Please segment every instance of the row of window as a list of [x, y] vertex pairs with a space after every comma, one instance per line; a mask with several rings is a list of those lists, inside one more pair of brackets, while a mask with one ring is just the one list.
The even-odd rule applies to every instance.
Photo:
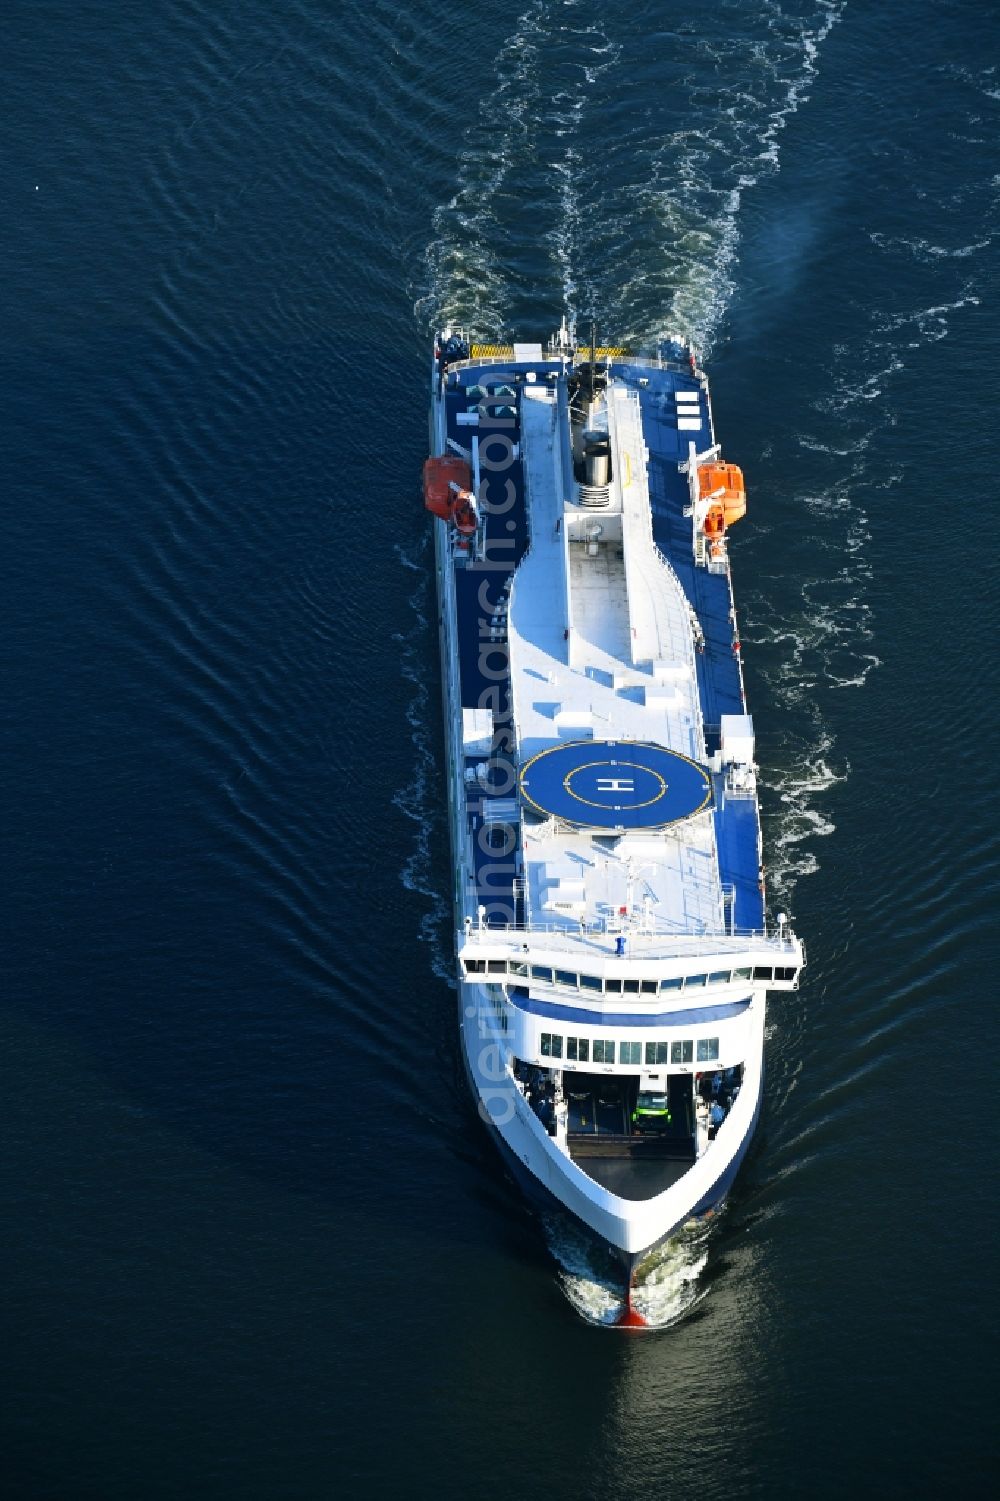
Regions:
[[[588, 1039], [543, 1032], [541, 1036], [541, 1055], [546, 1058], [563, 1059], [570, 1062], [615, 1064], [616, 1058], [616, 1042], [612, 1039]], [[719, 1059], [719, 1038], [715, 1037], [696, 1040], [686, 1039], [645, 1043], [645, 1064], [650, 1067], [664, 1064], [709, 1063]], [[639, 1066], [642, 1061], [642, 1044], [637, 1041], [622, 1041], [617, 1044], [618, 1063], [623, 1066]]]
[[487, 991], [491, 1006], [501, 1031], [505, 1033], [508, 1031], [508, 1009], [505, 1003], [502, 990], [497, 986], [489, 985]]
[[[565, 1056], [567, 1061], [585, 1063], [589, 1062], [614, 1064], [617, 1045], [613, 1039], [594, 1039], [567, 1037], [565, 1041]], [[618, 1062], [623, 1065], [639, 1065], [641, 1061], [641, 1043], [624, 1041], [618, 1044]], [[561, 1047], [562, 1040], [558, 1035], [542, 1034], [542, 1051], [545, 1056], [561, 1057], [560, 1051], [545, 1055], [545, 1037], [550, 1037], [550, 1047]]]
[[530, 979], [570, 989], [607, 994], [646, 995], [702, 989], [709, 985], [725, 985], [752, 981], [763, 982], [792, 982], [796, 979], [797, 968], [755, 966], [658, 980], [603, 978], [519, 961], [466, 959], [465, 966], [466, 975], [510, 976], [515, 978]]
[[719, 1038], [698, 1039], [696, 1044], [690, 1039], [669, 1042], [664, 1041], [652, 1043], [647, 1042], [645, 1046], [645, 1063], [650, 1066], [668, 1063], [668, 1049], [669, 1051], [669, 1063], [674, 1064], [689, 1063], [693, 1061], [704, 1063], [717, 1061], [719, 1057]]

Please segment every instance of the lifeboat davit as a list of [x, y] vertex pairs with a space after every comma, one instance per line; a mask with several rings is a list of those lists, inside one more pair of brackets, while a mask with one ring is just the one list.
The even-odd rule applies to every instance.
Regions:
[[[742, 519], [746, 513], [746, 493], [743, 475], [739, 467], [730, 463], [714, 462], [701, 465], [698, 470], [700, 495], [702, 499], [712, 501], [705, 522], [705, 533], [711, 537], [720, 535], [725, 528]], [[721, 527], [713, 520], [713, 530], [709, 530], [709, 518], [715, 515], [721, 522]]]

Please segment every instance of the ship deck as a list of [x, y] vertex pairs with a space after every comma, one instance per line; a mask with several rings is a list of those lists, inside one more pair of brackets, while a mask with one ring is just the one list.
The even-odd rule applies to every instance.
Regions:
[[[471, 433], [477, 433], [482, 467], [480, 492], [485, 522], [485, 550], [480, 561], [454, 563], [462, 707], [476, 710], [489, 703], [501, 733], [511, 710], [506, 610], [512, 576], [529, 548], [525, 469], [521, 448], [524, 419], [535, 420], [541, 389], [560, 365], [542, 361], [505, 362], [493, 366], [473, 365], [449, 372], [445, 395], [447, 438], [468, 451]], [[745, 712], [729, 576], [694, 566], [690, 519], [682, 514], [689, 500], [686, 477], [677, 470], [693, 440], [701, 451], [713, 442], [707, 395], [685, 366], [624, 360], [612, 362], [608, 373], [636, 394], [648, 456], [647, 476], [654, 540], [675, 573], [700, 625], [705, 641], [694, 662], [707, 752], [717, 748], [721, 716]], [[732, 891], [731, 925], [738, 931], [759, 931], [765, 924], [758, 869], [759, 827], [756, 799], [727, 797], [719, 785], [712, 812], [719, 881]], [[502, 861], [479, 834], [494, 798], [488, 794], [469, 803], [480, 901], [487, 909], [487, 923], [509, 924], [523, 921], [525, 910], [509, 849]], [[580, 595], [586, 638], [611, 664], [621, 648], [622, 622], [615, 608], [603, 609], [595, 587]], [[555, 546], [558, 530], [539, 525], [531, 546]], [[470, 426], [468, 414], [483, 402], [484, 391], [489, 393], [488, 420]], [[698, 400], [680, 406], [673, 395], [678, 390], [698, 393]], [[495, 799], [511, 799], [511, 788], [501, 780]], [[606, 569], [620, 566], [613, 548], [608, 548]], [[525, 392], [537, 396], [526, 414]], [[559, 651], [556, 636], [547, 644]]]

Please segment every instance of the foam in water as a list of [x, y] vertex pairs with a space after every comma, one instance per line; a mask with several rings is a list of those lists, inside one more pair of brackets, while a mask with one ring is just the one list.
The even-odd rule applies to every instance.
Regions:
[[937, 342], [947, 337], [951, 327], [948, 315], [972, 307], [979, 307], [982, 299], [972, 291], [970, 282], [956, 299], [950, 302], [888, 316], [878, 327], [878, 332], [889, 335], [906, 331], [916, 336], [906, 340], [906, 348], [915, 349], [925, 342]]
[[537, 0], [523, 14], [493, 64], [498, 86], [475, 109], [476, 119], [464, 131], [464, 143], [457, 165], [457, 187], [450, 199], [438, 207], [433, 216], [434, 237], [425, 255], [428, 286], [416, 302], [416, 314], [433, 328], [451, 324], [463, 325], [483, 336], [501, 337], [507, 330], [508, 278], [501, 261], [494, 204], [517, 158], [518, 146], [530, 134], [530, 110], [539, 93], [538, 70], [540, 46], [545, 34], [540, 21], [545, 9], [544, 0]]
[[[798, 434], [799, 447], [816, 454], [827, 483], [794, 498], [795, 509], [808, 518], [807, 547], [795, 559], [802, 566], [801, 603], [794, 600], [775, 615], [775, 592], [746, 594], [747, 638], [780, 649], [763, 669], [770, 693], [787, 711], [784, 723], [794, 729], [765, 770], [765, 785], [776, 795], [776, 816], [770, 812], [765, 827], [770, 898], [787, 906], [798, 880], [818, 869], [817, 842], [833, 831], [828, 794], [849, 775], [849, 765], [836, 755], [827, 704], [829, 690], [861, 689], [879, 663], [871, 603], [870, 510], [904, 478], [881, 455], [883, 434], [897, 422], [893, 388], [917, 349], [947, 337], [956, 319], [978, 307], [985, 289], [969, 271], [965, 251], [981, 245], [979, 238], [959, 255], [924, 255], [939, 287], [951, 282], [951, 295], [929, 303], [886, 309], [867, 309], [850, 341], [832, 345], [827, 366], [819, 366], [823, 391], [813, 401], [819, 431]], [[900, 240], [874, 234], [868, 236], [878, 252], [896, 257], [913, 251]], [[827, 558], [833, 565], [821, 574], [814, 567]]]
[[[673, 55], [655, 59], [664, 74], [648, 92], [658, 106], [640, 113], [621, 110], [629, 90], [649, 67], [649, 34], [658, 30], [659, 13], [649, 5], [595, 24], [584, 0], [532, 0], [494, 62], [498, 86], [481, 101], [462, 139], [456, 192], [436, 212], [419, 315], [431, 323], [464, 322], [484, 334], [500, 333], [514, 307], [513, 286], [529, 254], [534, 261], [534, 305], [593, 315], [618, 338], [649, 341], [678, 326], [707, 348], [728, 303], [739, 239], [738, 216], [745, 193], [779, 166], [779, 134], [807, 97], [818, 70], [819, 47], [841, 15], [840, 0], [819, 0], [805, 21], [772, 3], [762, 6], [759, 36], [734, 35], [724, 17], [707, 14], [679, 25]], [[718, 90], [719, 69], [742, 82], [736, 92]], [[527, 223], [517, 207], [531, 206]]]
[[[848, 777], [851, 767], [837, 757], [824, 699], [829, 690], [861, 689], [880, 662], [869, 595], [871, 582], [869, 506], [903, 480], [879, 455], [881, 435], [897, 421], [892, 390], [915, 350], [948, 337], [957, 318], [980, 306], [985, 287], [967, 270], [970, 256], [990, 242], [983, 237], [945, 253], [925, 240], [904, 240], [873, 233], [868, 237], [877, 250], [888, 256], [913, 255], [934, 267], [937, 284], [951, 278], [953, 295], [927, 305], [869, 310], [852, 342], [835, 344], [822, 375], [824, 390], [813, 402], [824, 433], [801, 432], [798, 444], [819, 457], [829, 474], [828, 484], [794, 499], [808, 517], [809, 563], [827, 557], [837, 561], [823, 576], [812, 572], [801, 579], [801, 603], [776, 616], [773, 593], [747, 595], [748, 638], [781, 648], [779, 663], [763, 671], [773, 698], [784, 707], [797, 731], [766, 770], [766, 784], [777, 797], [777, 817], [770, 815], [766, 825], [769, 896], [788, 906], [797, 881], [819, 869], [815, 843], [833, 833], [834, 823], [826, 810], [829, 792]], [[850, 433], [850, 443], [827, 440], [829, 420]]]
[[812, 845], [816, 839], [831, 835], [835, 828], [833, 821], [823, 810], [820, 799], [835, 785], [846, 780], [851, 767], [834, 768], [825, 757], [832, 747], [832, 737], [818, 730], [816, 740], [805, 748], [797, 760], [777, 773], [773, 781], [781, 809], [776, 831], [771, 840], [771, 861], [767, 876], [772, 900], [779, 899], [786, 904], [801, 876], [812, 874], [820, 867]]
[[[552, 1212], [541, 1217], [548, 1248], [559, 1269], [559, 1279], [567, 1297], [578, 1313], [590, 1323], [613, 1327], [626, 1309], [622, 1270], [582, 1227], [567, 1216]], [[632, 1305], [651, 1329], [664, 1329], [689, 1312], [704, 1295], [698, 1282], [707, 1262], [712, 1229], [709, 1221], [692, 1221], [659, 1247], [641, 1267], [633, 1288]]]
[[889, 237], [873, 231], [869, 236], [873, 243], [881, 248], [906, 252], [919, 260], [933, 261], [940, 259], [966, 259], [981, 250], [989, 248], [993, 241], [989, 238], [952, 248], [936, 245], [924, 238]]

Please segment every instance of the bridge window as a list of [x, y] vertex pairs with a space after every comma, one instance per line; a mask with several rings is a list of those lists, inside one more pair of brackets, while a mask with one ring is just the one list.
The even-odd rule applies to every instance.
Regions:
[[754, 980], [763, 980], [768, 981], [772, 980], [773, 975], [773, 971], [771, 967], [755, 967], [753, 974]]
[[752, 969], [748, 967], [735, 969], [733, 972], [733, 981], [746, 981], [752, 979]]
[[728, 984], [730, 979], [731, 972], [729, 970], [721, 972], [714, 972], [709, 974], [708, 978], [709, 984]]
[[570, 1061], [589, 1062], [589, 1040], [584, 1038], [567, 1037], [566, 1042], [567, 1048], [566, 1059]]
[[682, 987], [684, 982], [682, 977], [673, 977], [660, 980], [660, 992], [675, 991], [679, 991]]
[[668, 1063], [669, 1047], [668, 1042], [646, 1042], [645, 1047], [645, 1061], [647, 1066]]
[[657, 983], [653, 980], [643, 980], [641, 983], [641, 993], [646, 994], [655, 994], [657, 990]]
[[707, 984], [708, 976], [704, 974], [690, 975], [685, 978], [685, 989], [703, 988]]
[[670, 1046], [670, 1060], [672, 1064], [688, 1063], [693, 1061], [693, 1040], [674, 1041]]
[[709, 1038], [707, 1039], [699, 1039], [697, 1043], [697, 1062], [708, 1062], [717, 1061], [719, 1057], [719, 1038]]
[[612, 979], [608, 978], [605, 984], [606, 992], [610, 994], [621, 994], [622, 988], [622, 981], [619, 979]]
[[507, 963], [503, 960], [494, 960], [492, 959], [488, 961], [488, 974], [506, 974], [507, 970]]
[[790, 982], [795, 980], [797, 972], [795, 968], [779, 968], [775, 967], [774, 974], [775, 981], [781, 981]]
[[624, 1041], [619, 1044], [619, 1063], [623, 1065], [630, 1065], [637, 1066], [641, 1064], [641, 1044], [636, 1041]]
[[563, 1039], [561, 1035], [546, 1033], [541, 1033], [541, 1056], [559, 1059], [563, 1056]]
[[560, 985], [576, 989], [578, 986], [578, 974], [556, 969], [555, 974], [555, 982]]
[[465, 961], [465, 969], [467, 974], [481, 974], [486, 972], [486, 961], [471, 959]]
[[536, 965], [531, 965], [531, 977], [535, 979], [551, 983], [552, 979], [552, 970], [548, 967]]
[[509, 964], [509, 971], [512, 976], [528, 977], [528, 965], [520, 961], [511, 961]]
[[593, 1062], [598, 1063], [606, 1063], [613, 1064], [615, 1060], [615, 1044], [614, 1040], [595, 1039], [593, 1043]]
[[635, 979], [625, 979], [623, 983], [624, 994], [639, 994], [640, 982]]
[[581, 974], [580, 977], [580, 988], [600, 992], [603, 988], [603, 982], [599, 977]]

